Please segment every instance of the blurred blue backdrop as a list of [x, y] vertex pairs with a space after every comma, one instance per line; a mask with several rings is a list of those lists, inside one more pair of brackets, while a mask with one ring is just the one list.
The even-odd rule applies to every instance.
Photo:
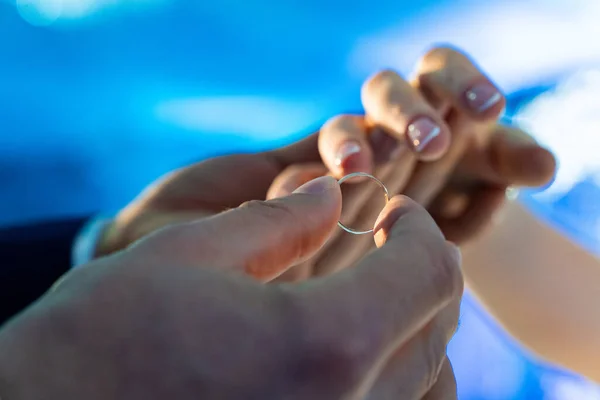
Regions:
[[[0, 0], [0, 224], [12, 224], [35, 219], [118, 210], [153, 179], [177, 166], [218, 154], [275, 147], [305, 135], [335, 113], [359, 109], [359, 87], [364, 78], [381, 67], [392, 67], [408, 73], [420, 53], [435, 42], [450, 42], [468, 51], [507, 93], [511, 93], [510, 117], [526, 115], [532, 131], [557, 152], [562, 169], [552, 190], [541, 196], [526, 194], [522, 199], [532, 210], [595, 252], [599, 248], [597, 239], [600, 157], [593, 157], [600, 144], [591, 137], [582, 143], [562, 143], [559, 128], [563, 120], [540, 122], [539, 114], [572, 117], [575, 110], [596, 83], [595, 66], [600, 65], [600, 42], [587, 39], [600, 36], [600, 4], [593, 0], [435, 0], [421, 1], [381, 0], [377, 2], [352, 0], [221, 0], [217, 1], [161, 0]], [[600, 390], [579, 378], [541, 365], [523, 353], [467, 295], [462, 312], [462, 326], [450, 349], [459, 383], [461, 400], [558, 399], [600, 399]], [[582, 128], [596, 122], [583, 119]]]

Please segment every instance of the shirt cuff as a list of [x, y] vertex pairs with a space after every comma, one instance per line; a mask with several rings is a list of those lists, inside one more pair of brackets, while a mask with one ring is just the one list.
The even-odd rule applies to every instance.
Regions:
[[101, 235], [106, 226], [113, 220], [111, 218], [96, 218], [87, 221], [77, 235], [73, 244], [71, 256], [71, 267], [75, 268], [93, 260], [96, 248]]

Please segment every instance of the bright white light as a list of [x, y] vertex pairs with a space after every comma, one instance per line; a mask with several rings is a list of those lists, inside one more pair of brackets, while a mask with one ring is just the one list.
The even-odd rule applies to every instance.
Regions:
[[584, 382], [571, 378], [551, 375], [547, 377], [542, 377], [541, 383], [546, 395], [545, 400], [571, 400], [575, 399], [588, 400], [600, 400], [600, 389], [596, 386], [590, 383]]
[[[563, 75], [565, 71], [577, 69], [582, 65], [597, 65], [600, 61], [600, 41], [592, 39], [600, 36], [600, 2], [589, 0], [506, 0], [492, 3], [460, 1], [432, 10], [397, 27], [380, 32], [359, 42], [349, 62], [349, 68], [362, 78], [385, 66], [393, 66], [406, 73], [411, 71], [415, 62], [425, 49], [441, 41], [452, 44], [464, 50], [507, 92], [544, 81], [550, 77]], [[554, 92], [543, 96], [521, 112], [519, 120], [539, 141], [556, 153], [559, 163], [558, 177], [551, 188], [540, 195], [555, 198], [567, 192], [584, 177], [596, 177], [600, 183], [600, 72], [581, 73], [562, 85]]]
[[128, 9], [135, 8], [137, 12], [140, 6], [154, 5], [163, 1], [161, 0], [137, 0], [133, 1], [115, 0], [16, 0], [16, 4], [17, 10], [23, 19], [29, 23], [36, 26], [47, 26], [59, 20], [73, 20], [88, 17], [94, 15], [100, 11], [119, 7], [122, 9]]
[[365, 38], [358, 42], [348, 62], [349, 69], [361, 78], [383, 67], [395, 67], [406, 73], [411, 72], [418, 57], [433, 44], [441, 42], [450, 43], [466, 51], [477, 61], [504, 90], [511, 91], [574, 67], [600, 61], [600, 41], [594, 39], [600, 37], [600, 2], [592, 0], [506, 0], [492, 2], [457, 1], [446, 6], [428, 10], [423, 16]]
[[600, 70], [593, 70], [579, 73], [558, 86], [556, 90], [542, 95], [520, 111], [515, 120], [537, 139], [542, 144], [546, 146], [554, 152], [557, 158], [559, 166], [555, 182], [548, 189], [537, 196], [551, 200], [566, 193], [577, 183], [587, 177], [593, 177], [600, 185]]
[[204, 132], [213, 132], [239, 135], [263, 140], [278, 139], [292, 132], [297, 132], [309, 128], [306, 124], [310, 124], [323, 115], [323, 108], [313, 102], [297, 103], [286, 101], [276, 101], [268, 98], [251, 96], [221, 96], [215, 97], [184, 99], [170, 101], [160, 104], [155, 111], [157, 118], [162, 121], [186, 129]]
[[50, 25], [54, 22], [61, 16], [63, 9], [63, 0], [17, 0], [16, 5], [19, 15], [26, 21], [32, 25], [37, 26], [46, 26]]

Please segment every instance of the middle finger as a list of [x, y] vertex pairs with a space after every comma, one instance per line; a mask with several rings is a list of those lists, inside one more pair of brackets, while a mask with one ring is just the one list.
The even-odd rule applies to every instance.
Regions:
[[447, 114], [447, 121], [452, 132], [452, 143], [449, 151], [436, 163], [419, 165], [404, 193], [426, 207], [442, 187], [467, 149], [476, 146], [482, 147], [487, 145], [492, 129], [505, 105], [504, 97], [491, 81], [467, 55], [453, 48], [447, 47], [439, 47], [431, 50], [423, 57], [417, 68], [414, 85], [430, 97], [434, 97], [437, 103], [450, 105]]

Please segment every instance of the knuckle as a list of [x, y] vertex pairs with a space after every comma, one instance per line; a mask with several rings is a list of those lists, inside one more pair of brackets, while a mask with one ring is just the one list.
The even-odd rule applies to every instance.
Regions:
[[466, 54], [461, 50], [454, 46], [450, 44], [438, 44], [427, 51], [422, 57], [422, 61], [427, 62], [447, 62], [451, 60], [462, 59], [462, 60], [467, 59]]
[[319, 374], [330, 374], [330, 378], [335, 382], [343, 382], [345, 387], [352, 387], [361, 380], [368, 368], [371, 346], [362, 340], [356, 340], [346, 337], [342, 338], [338, 329], [336, 329], [334, 334], [329, 334], [322, 338], [312, 345], [309, 354], [313, 354], [313, 367], [315, 372]]
[[426, 385], [428, 389], [434, 386], [438, 378], [441, 369], [445, 361], [447, 352], [447, 344], [446, 333], [444, 327], [440, 327], [438, 321], [434, 320], [428, 340], [425, 340], [423, 346], [423, 356], [426, 369]]
[[347, 334], [341, 323], [329, 314], [325, 315], [322, 310], [320, 304], [312, 299], [302, 303], [296, 301], [292, 312], [295, 317], [295, 341], [294, 362], [298, 372], [306, 377], [318, 387], [330, 389], [334, 387], [346, 388], [353, 387], [362, 380], [373, 358], [377, 354], [373, 350], [373, 345], [357, 335]]
[[249, 211], [254, 214], [261, 216], [269, 220], [273, 219], [276, 220], [284, 219], [288, 220], [297, 218], [292, 209], [284, 203], [276, 200], [271, 201], [251, 200], [240, 205], [240, 209]]

